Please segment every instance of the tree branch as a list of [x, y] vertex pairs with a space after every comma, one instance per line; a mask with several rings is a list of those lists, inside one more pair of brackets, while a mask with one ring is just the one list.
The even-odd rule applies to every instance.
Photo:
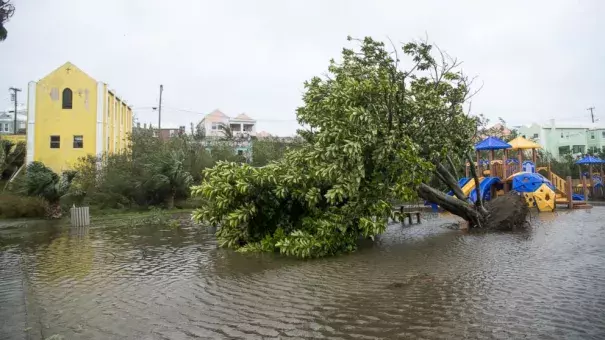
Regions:
[[487, 214], [487, 211], [483, 205], [480, 189], [480, 182], [477, 175], [475, 167], [473, 165], [473, 161], [469, 153], [470, 152], [466, 152], [466, 157], [470, 164], [470, 168], [471, 174], [475, 183], [476, 200], [475, 205], [480, 212], [486, 214]]
[[453, 174], [455, 177], [456, 178], [461, 178], [458, 173], [456, 169], [456, 167], [450, 155], [447, 155], [446, 157], [449, 164], [452, 170]]
[[441, 175], [440, 179], [451, 189], [456, 197], [462, 201], [466, 201], [467, 197], [465, 196], [453, 175], [440, 163], [436, 163], [436, 171]]

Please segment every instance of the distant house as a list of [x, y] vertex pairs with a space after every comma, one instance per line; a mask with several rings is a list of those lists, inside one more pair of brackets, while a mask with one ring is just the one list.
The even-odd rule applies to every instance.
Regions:
[[186, 128], [185, 126], [181, 126], [178, 128], [161, 128], [158, 132], [157, 128], [154, 134], [154, 135], [159, 136], [163, 140], [167, 140], [174, 137], [184, 135], [186, 132]]
[[[0, 135], [14, 134], [14, 110], [9, 110], [11, 111], [0, 112]], [[18, 110], [17, 119], [17, 134], [25, 134], [26, 130], [26, 125], [27, 109]]]
[[251, 158], [252, 141], [252, 137], [256, 137], [256, 120], [243, 113], [233, 117], [229, 116], [217, 109], [205, 116], [199, 124], [205, 131], [207, 148], [211, 149], [214, 142], [224, 140], [228, 137], [226, 131], [225, 127], [228, 127], [232, 134], [230, 141], [233, 145], [237, 153], [244, 156], [249, 159]]
[[232, 132], [234, 137], [241, 138], [256, 137], [256, 121], [247, 115], [242, 113], [234, 117], [230, 117], [217, 109], [205, 116], [199, 124], [205, 129], [206, 135], [208, 137], [225, 137], [225, 130], [221, 127], [229, 127]]

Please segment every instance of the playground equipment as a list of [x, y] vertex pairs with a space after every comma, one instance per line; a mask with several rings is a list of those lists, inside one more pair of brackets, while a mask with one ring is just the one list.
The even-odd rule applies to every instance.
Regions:
[[[580, 165], [580, 177], [582, 181], [580, 184], [576, 185], [576, 188], [583, 189], [581, 194], [575, 194], [579, 197], [581, 196], [584, 201], [590, 196], [594, 197], [599, 191], [603, 194], [603, 166], [605, 163], [605, 161], [597, 157], [589, 155], [575, 162], [576, 164]], [[590, 170], [586, 173], [582, 173], [582, 165], [587, 165]], [[593, 172], [594, 166], [598, 166], [596, 165], [600, 165], [600, 172]]]
[[[480, 174], [479, 183], [479, 193], [483, 200], [487, 201], [494, 197], [504, 194], [510, 190], [514, 190], [525, 197], [528, 206], [535, 207], [540, 211], [554, 211], [558, 204], [564, 204], [571, 208], [588, 208], [584, 197], [573, 193], [573, 189], [571, 185], [571, 178], [563, 179], [550, 171], [550, 167], [538, 169], [536, 168], [537, 154], [536, 150], [541, 148], [541, 146], [520, 136], [507, 143], [495, 137], [489, 137], [475, 145], [477, 160], [473, 165], [467, 163], [466, 172], [466, 177], [459, 180], [459, 184], [465, 196], [472, 201], [476, 201], [475, 181], [469, 177], [469, 166], [475, 166], [478, 174]], [[523, 155], [525, 150], [531, 150], [532, 160], [524, 160]], [[516, 158], [509, 158], [509, 150], [517, 150]], [[488, 160], [482, 159], [480, 154], [488, 150]], [[502, 159], [496, 159], [495, 154], [498, 149], [502, 155]], [[537, 170], [547, 170], [547, 176], [540, 174]], [[595, 179], [591, 179], [591, 183], [601, 183]]]

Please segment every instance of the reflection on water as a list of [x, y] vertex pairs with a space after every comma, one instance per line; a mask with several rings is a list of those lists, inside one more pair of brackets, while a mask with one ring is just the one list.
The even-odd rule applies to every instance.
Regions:
[[135, 229], [106, 227], [77, 228], [43, 225], [0, 228], [0, 339], [43, 339], [54, 334], [61, 334], [67, 339], [252, 339], [275, 338], [373, 339], [377, 338], [432, 339], [470, 338], [475, 339], [559, 339], [566, 338], [597, 339], [605, 337], [605, 210], [597, 207], [593, 210], [534, 215], [532, 229], [515, 233], [473, 233], [446, 228], [454, 221], [451, 217], [425, 220], [421, 225], [393, 225], [374, 242], [364, 242], [357, 253], [312, 261], [300, 261], [271, 254], [240, 254], [218, 248], [212, 235], [203, 230], [149, 226]]

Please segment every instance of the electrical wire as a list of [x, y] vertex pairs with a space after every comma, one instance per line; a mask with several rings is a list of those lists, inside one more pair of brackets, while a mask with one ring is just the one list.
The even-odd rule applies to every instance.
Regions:
[[[167, 113], [172, 112], [182, 112], [200, 115], [206, 115], [210, 113], [208, 113], [178, 108], [170, 106], [162, 106], [162, 110]], [[258, 122], [297, 122], [296, 118], [286, 119], [282, 119], [260, 118], [253, 119]], [[157, 111], [155, 107], [149, 106], [142, 107], [133, 107], [132, 111], [138, 113], [141, 111], [149, 111], [146, 113], [151, 113], [155, 114]]]

